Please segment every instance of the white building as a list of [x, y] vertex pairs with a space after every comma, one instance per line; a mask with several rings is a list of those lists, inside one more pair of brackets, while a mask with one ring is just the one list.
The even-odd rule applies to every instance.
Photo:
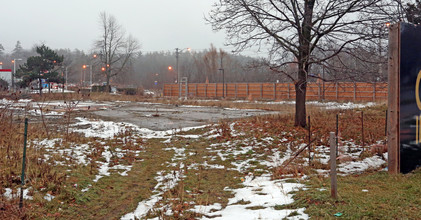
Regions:
[[9, 86], [11, 86], [11, 82], [12, 78], [11, 80], [12, 73], [11, 69], [1, 69], [0, 67], [0, 78], [8, 82]]

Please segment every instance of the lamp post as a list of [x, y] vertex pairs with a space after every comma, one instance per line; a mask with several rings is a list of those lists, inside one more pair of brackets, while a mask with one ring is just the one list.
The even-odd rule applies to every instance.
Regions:
[[184, 51], [184, 50], [188, 50], [188, 51], [192, 50], [190, 48], [186, 48], [182, 49], [176, 48], [176, 66], [177, 78], [177, 82], [179, 85], [179, 91], [178, 95], [180, 99], [181, 95], [181, 74], [179, 72], [179, 57], [180, 53]]
[[85, 69], [87, 68], [85, 67], [89, 67], [90, 73], [90, 85], [92, 85], [92, 64], [88, 65], [84, 65], [82, 66], [84, 70]]
[[[81, 67], [84, 69], [86, 69], [86, 67], [89, 67], [90, 81], [90, 85], [92, 85], [93, 81], [93, 74], [92, 67], [93, 69], [92, 58], [90, 61], [90, 64], [86, 64]], [[97, 54], [93, 54], [92, 57], [94, 59], [98, 58], [97, 57]], [[84, 77], [83, 77], [84, 79], [86, 78]]]
[[16, 73], [16, 61], [20, 61], [23, 59], [19, 58], [15, 58], [15, 60], [14, 58], [12, 62], [14, 66], [14, 67], [11, 79], [12, 84], [11, 86], [13, 92], [15, 87], [14, 82], [14, 77]]

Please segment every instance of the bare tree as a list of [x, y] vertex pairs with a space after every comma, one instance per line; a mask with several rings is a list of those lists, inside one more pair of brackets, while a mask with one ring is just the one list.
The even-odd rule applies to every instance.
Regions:
[[216, 48], [211, 43], [211, 47], [208, 52], [204, 55], [203, 60], [204, 65], [205, 63], [206, 77], [206, 82], [212, 82], [212, 83], [216, 82], [216, 77], [218, 69], [218, 52]]
[[295, 74], [284, 73], [295, 83], [296, 97], [295, 126], [306, 127], [306, 109], [305, 105], [306, 95], [306, 88], [311, 64], [320, 64], [336, 56], [342, 52], [367, 44], [369, 40], [379, 37], [367, 32], [368, 27], [374, 27], [383, 25], [390, 20], [397, 0], [302, 0], [283, 0], [279, 1], [267, 0], [256, 1], [252, 0], [219, 0], [215, 5], [207, 20], [212, 25], [214, 30], [226, 30], [228, 43], [236, 47], [236, 51], [240, 51], [250, 47], [268, 48], [269, 56], [268, 63], [274, 71], [282, 71], [283, 67], [292, 63], [297, 65], [297, 70]]
[[113, 77], [127, 70], [127, 67], [130, 62], [131, 58], [136, 54], [140, 48], [140, 45], [137, 40], [130, 35], [127, 38], [123, 28], [117, 21], [114, 16], [108, 14], [103, 11], [100, 15], [100, 21], [102, 32], [100, 39], [96, 41], [95, 46], [95, 50], [99, 52], [101, 65], [105, 68], [103, 72], [106, 79], [107, 88], [109, 88], [110, 80]]

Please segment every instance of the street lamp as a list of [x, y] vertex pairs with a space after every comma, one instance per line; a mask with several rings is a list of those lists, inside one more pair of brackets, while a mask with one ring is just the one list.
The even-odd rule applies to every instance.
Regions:
[[[93, 81], [93, 70], [92, 72], [93, 64], [92, 59], [95, 59], [99, 56], [97, 54], [93, 54], [92, 57], [92, 58], [91, 60], [90, 58], [89, 64], [86, 64], [82, 65], [82, 68], [85, 69], [88, 67], [90, 68], [90, 85], [92, 85]], [[85, 76], [81, 77], [83, 78], [83, 82], [84, 81], [86, 77]]]
[[12, 81], [12, 85], [11, 85], [13, 92], [15, 87], [14, 84], [14, 77], [16, 73], [16, 61], [20, 61], [23, 59], [19, 58], [16, 58], [12, 60], [12, 62], [14, 66], [14, 68], [11, 79]]
[[190, 51], [191, 51], [191, 48], [186, 48], [182, 49], [176, 48], [176, 67], [177, 77], [177, 81], [179, 85], [179, 99], [181, 96], [181, 74], [179, 72], [179, 54], [185, 50]]
[[90, 68], [90, 85], [92, 85], [92, 64], [88, 64], [90, 65], [83, 65], [82, 68], [85, 69], [88, 67]]

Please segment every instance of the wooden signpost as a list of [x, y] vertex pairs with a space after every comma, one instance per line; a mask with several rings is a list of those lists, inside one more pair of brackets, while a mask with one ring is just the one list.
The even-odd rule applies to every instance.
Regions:
[[405, 23], [390, 25], [389, 30], [388, 80], [388, 109], [387, 113], [388, 117], [387, 129], [388, 149], [388, 167], [389, 173], [394, 174], [401, 172], [407, 173], [421, 166], [421, 97], [420, 93], [421, 75], [421, 26]]

